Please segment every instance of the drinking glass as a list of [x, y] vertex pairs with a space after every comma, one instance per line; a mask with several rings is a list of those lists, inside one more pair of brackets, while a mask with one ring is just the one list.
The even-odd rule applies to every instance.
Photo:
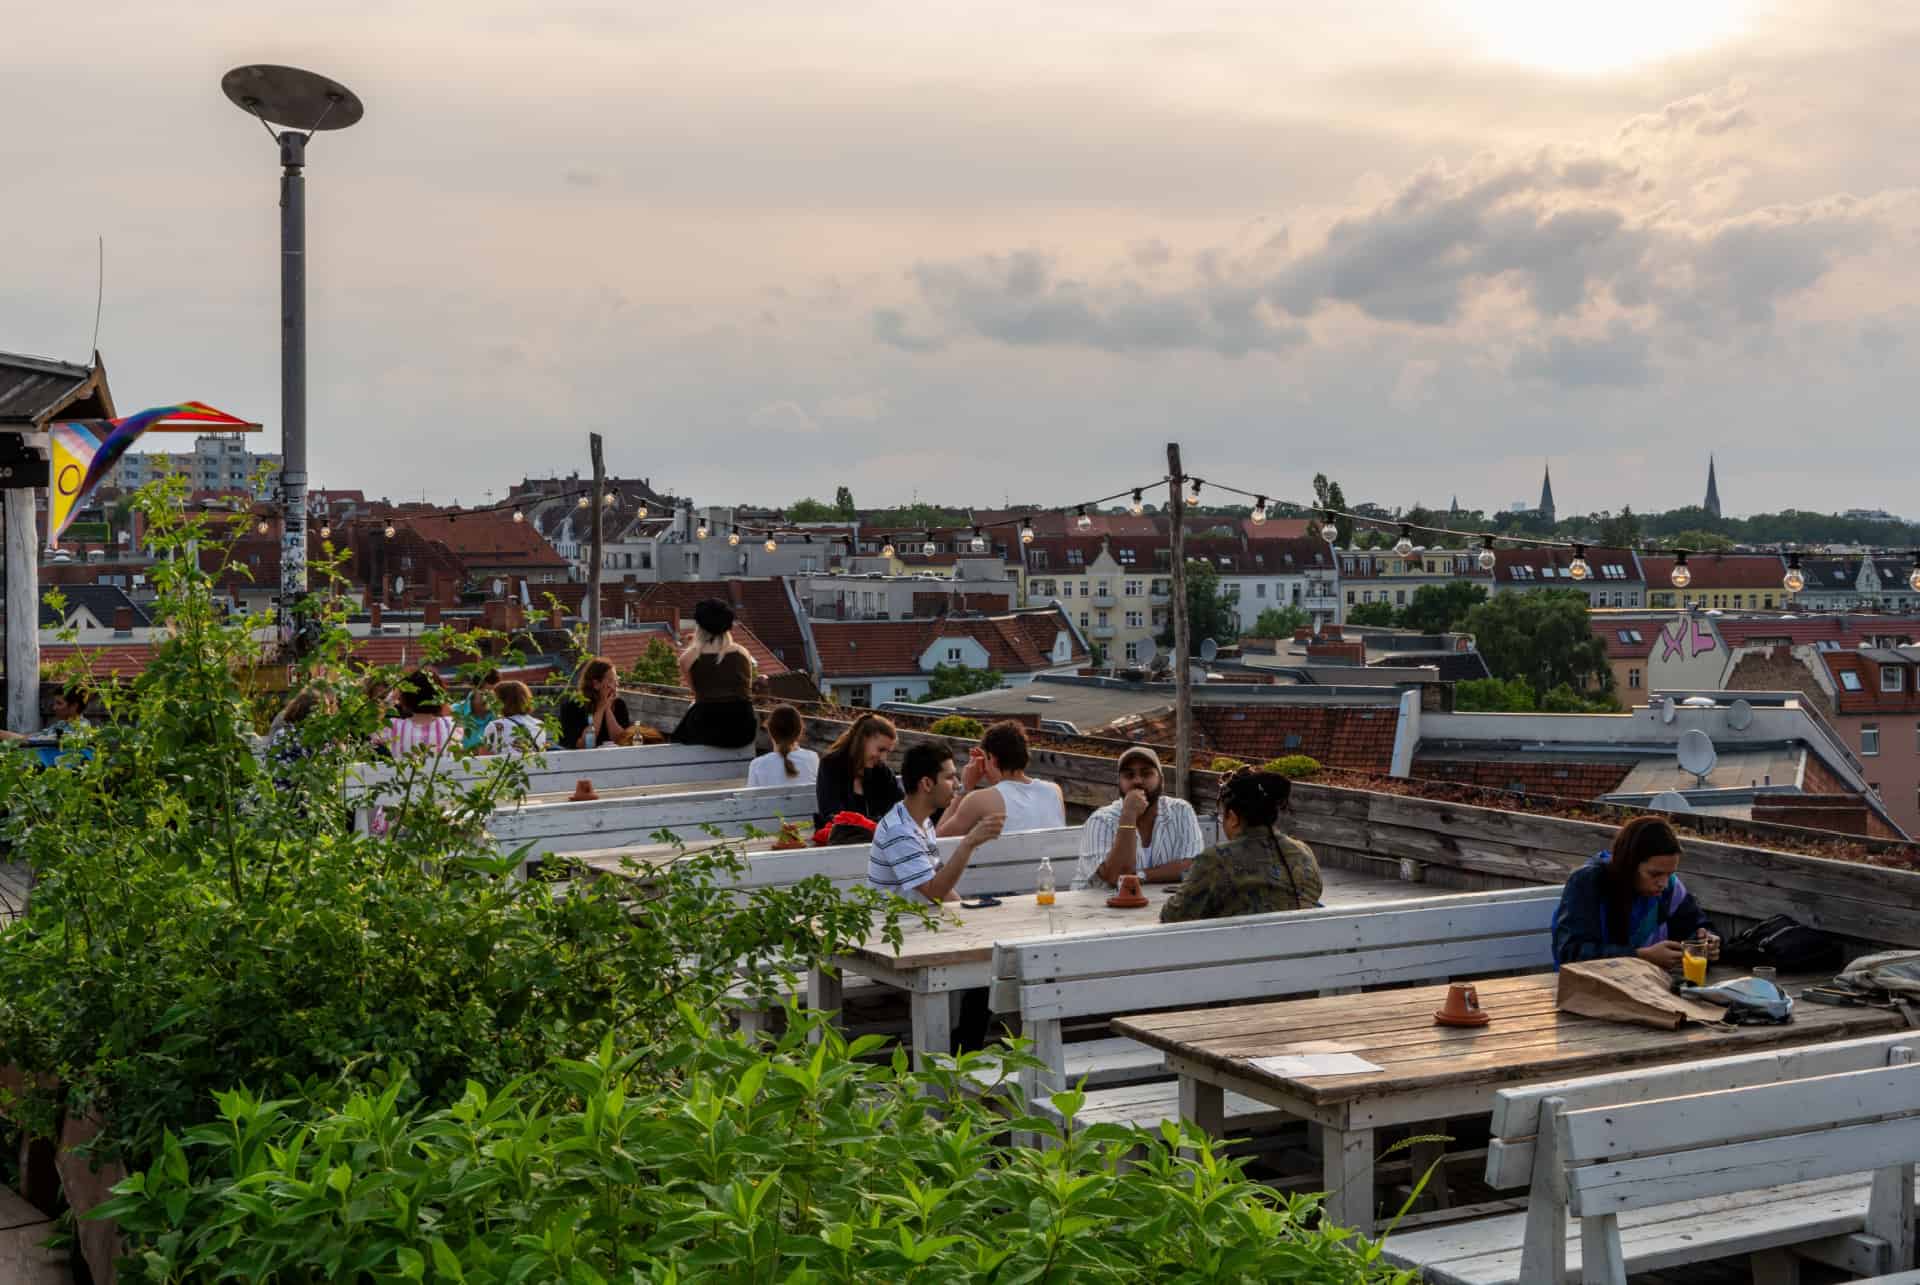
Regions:
[[1708, 962], [1708, 946], [1702, 939], [1685, 942], [1683, 958], [1683, 975], [1685, 980], [1695, 985], [1703, 985], [1706, 979]]

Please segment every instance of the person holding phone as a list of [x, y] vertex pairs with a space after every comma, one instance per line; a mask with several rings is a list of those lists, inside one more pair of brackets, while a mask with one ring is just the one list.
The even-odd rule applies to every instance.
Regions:
[[1634, 955], [1670, 970], [1681, 967], [1686, 940], [1704, 942], [1709, 959], [1719, 956], [1720, 938], [1678, 875], [1682, 847], [1672, 827], [1663, 817], [1643, 816], [1626, 821], [1617, 831], [1609, 848], [1601, 851], [1569, 877], [1551, 925], [1555, 964]]

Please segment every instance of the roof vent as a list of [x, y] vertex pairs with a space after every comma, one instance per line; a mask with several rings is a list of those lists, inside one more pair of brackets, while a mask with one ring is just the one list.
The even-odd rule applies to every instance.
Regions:
[[1025, 695], [1025, 701], [1036, 703], [1053, 703], [1058, 699], [1054, 696], [1031, 693]]

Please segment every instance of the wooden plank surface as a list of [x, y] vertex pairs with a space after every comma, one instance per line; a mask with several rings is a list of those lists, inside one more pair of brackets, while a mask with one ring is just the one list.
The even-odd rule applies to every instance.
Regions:
[[[1453, 1087], [1484, 1086], [1616, 1070], [1632, 1065], [1677, 1061], [1905, 1029], [1901, 1017], [1886, 1010], [1797, 1003], [1794, 1023], [1782, 1026], [1689, 1025], [1673, 1032], [1582, 1017], [1556, 1010], [1553, 973], [1476, 982], [1482, 1006], [1493, 1019], [1483, 1028], [1448, 1028], [1432, 1021], [1447, 992], [1442, 986], [1116, 1018], [1112, 1030], [1203, 1067], [1213, 1067], [1316, 1106]], [[1278, 1075], [1253, 1065], [1249, 1059], [1289, 1053], [1350, 1050], [1383, 1069], [1363, 1075], [1298, 1078]]]
[[[1105, 905], [1109, 893], [1102, 890], [1060, 891], [1053, 907], [1038, 906], [1031, 893], [1007, 898], [999, 906], [977, 910], [943, 909], [935, 926], [908, 925], [899, 952], [877, 936], [850, 953], [856, 959], [903, 971], [990, 960], [995, 941], [1012, 941], [1069, 933], [1112, 933], [1159, 923], [1159, 913], [1175, 884], [1146, 884], [1147, 907], [1122, 911]], [[1323, 871], [1325, 904], [1342, 907], [1406, 899], [1409, 885], [1402, 881], [1331, 869]]]
[[[700, 790], [746, 789], [746, 779], [744, 775], [715, 779], [686, 779], [639, 785], [600, 788], [596, 785], [596, 802], [647, 797], [690, 792], [695, 786]], [[525, 795], [524, 803], [530, 807], [571, 802], [572, 786], [566, 789]], [[811, 816], [806, 824], [811, 830]]]
[[24, 914], [31, 882], [30, 869], [24, 862], [0, 863], [0, 922]]

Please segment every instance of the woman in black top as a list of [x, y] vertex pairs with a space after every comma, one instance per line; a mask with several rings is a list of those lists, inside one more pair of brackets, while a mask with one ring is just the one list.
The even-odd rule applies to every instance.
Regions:
[[[627, 744], [632, 741], [634, 729], [629, 709], [618, 693], [618, 675], [611, 661], [597, 657], [588, 661], [581, 671], [578, 690], [562, 698], [560, 712], [560, 748], [569, 750]], [[593, 734], [591, 744], [586, 739], [587, 733]]]
[[877, 822], [905, 797], [898, 780], [885, 761], [897, 738], [896, 728], [888, 719], [870, 712], [859, 716], [821, 757], [816, 782], [816, 827], [826, 826], [838, 812], [855, 812]]
[[735, 614], [726, 603], [710, 598], [695, 606], [696, 641], [678, 657], [682, 681], [693, 693], [694, 702], [670, 738], [676, 743], [735, 749], [754, 745], [760, 726], [751, 700], [755, 669], [751, 655], [730, 637]]

